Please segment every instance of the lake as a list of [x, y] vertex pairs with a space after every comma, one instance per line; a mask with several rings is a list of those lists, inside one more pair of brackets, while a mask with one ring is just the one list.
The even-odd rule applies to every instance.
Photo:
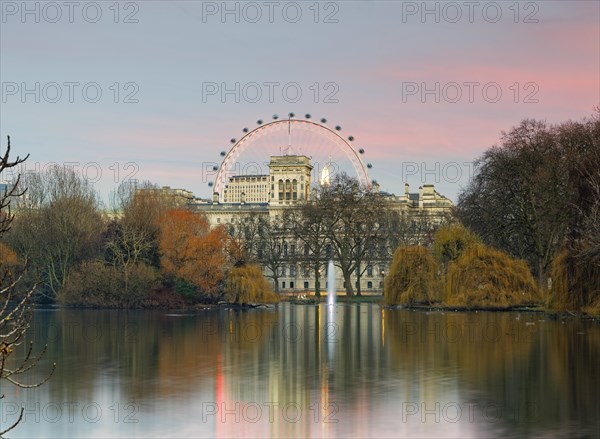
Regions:
[[[125, 437], [490, 437], [505, 436], [568, 437], [592, 437], [600, 432], [600, 324], [578, 319], [551, 319], [543, 313], [414, 311], [385, 309], [379, 304], [296, 305], [284, 302], [275, 309], [178, 311], [115, 311], [59, 309], [36, 309], [29, 334], [38, 352], [46, 342], [49, 348], [41, 363], [22, 381], [32, 384], [41, 379], [54, 361], [58, 364], [53, 377], [40, 388], [24, 390], [2, 381], [2, 391], [6, 396], [0, 403], [2, 428], [16, 419], [20, 405], [26, 408], [23, 422], [7, 435], [14, 438]], [[24, 345], [10, 359], [25, 355]]]

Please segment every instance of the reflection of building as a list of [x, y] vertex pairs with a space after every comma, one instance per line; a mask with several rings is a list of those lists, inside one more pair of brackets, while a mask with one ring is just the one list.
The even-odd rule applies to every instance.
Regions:
[[[275, 220], [283, 218], [286, 209], [311, 198], [311, 172], [313, 168], [307, 156], [284, 155], [270, 157], [269, 175], [241, 175], [230, 178], [223, 195], [223, 202], [219, 202], [221, 194], [215, 193], [212, 200], [195, 200], [193, 204], [194, 209], [207, 215], [209, 221], [212, 226], [223, 225], [231, 232], [248, 217], [263, 217]], [[383, 201], [396, 211], [409, 223], [426, 222], [430, 224], [440, 223], [449, 212], [453, 205], [450, 200], [436, 191], [433, 185], [422, 185], [417, 193], [409, 193], [409, 184], [405, 184], [404, 195], [398, 195], [380, 192]], [[314, 289], [314, 274], [302, 263], [303, 246], [290, 237], [283, 242], [281, 254], [285, 261], [280, 270], [280, 291], [296, 291], [300, 292]], [[389, 263], [389, 256], [385, 256], [366, 266], [361, 281], [361, 290], [366, 291], [381, 291], [383, 286], [383, 275]], [[342, 275], [338, 273], [337, 285], [343, 286]], [[324, 184], [330, 179], [330, 175], [322, 175]], [[414, 229], [419, 233], [424, 233], [418, 224]], [[321, 288], [326, 288], [325, 279], [321, 279]], [[379, 186], [375, 183], [373, 190], [379, 192]]]

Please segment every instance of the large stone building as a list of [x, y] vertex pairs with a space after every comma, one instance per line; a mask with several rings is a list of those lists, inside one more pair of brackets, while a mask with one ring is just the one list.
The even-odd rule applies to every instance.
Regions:
[[[262, 216], [271, 220], [283, 218], [284, 210], [310, 199], [312, 190], [311, 181], [312, 166], [308, 157], [293, 155], [271, 156], [269, 166], [269, 175], [242, 175], [231, 177], [224, 189], [223, 202], [219, 201], [221, 194], [215, 193], [212, 200], [195, 199], [191, 204], [195, 210], [204, 213], [212, 226], [223, 225], [231, 230], [248, 216]], [[410, 193], [409, 185], [405, 184], [403, 195], [380, 193], [383, 202], [389, 203], [389, 207], [400, 212], [407, 218], [425, 218], [432, 224], [440, 223], [450, 211], [453, 205], [450, 200], [436, 191], [434, 185], [424, 185], [415, 193]], [[281, 268], [278, 289], [285, 292], [308, 292], [314, 289], [314, 276], [298, 260], [298, 253], [291, 255], [299, 245], [290, 237], [289, 242], [284, 243], [283, 257], [289, 257], [289, 262], [284, 263]], [[385, 273], [389, 264], [389, 258], [381, 258], [367, 266], [361, 280], [362, 291], [381, 292]], [[337, 273], [337, 281], [338, 289], [342, 289], [341, 273]], [[325, 288], [325, 274], [320, 283]], [[376, 183], [373, 190], [380, 191]]]
[[224, 203], [263, 203], [268, 201], [270, 193], [269, 186], [269, 175], [242, 175], [230, 177], [228, 184], [224, 190]]
[[230, 177], [223, 191], [224, 204], [249, 203], [265, 203], [281, 205], [289, 205], [299, 201], [308, 199], [310, 191], [310, 182], [312, 168], [309, 157], [304, 156], [288, 155], [284, 156], [272, 156], [269, 165], [269, 175], [239, 175]]

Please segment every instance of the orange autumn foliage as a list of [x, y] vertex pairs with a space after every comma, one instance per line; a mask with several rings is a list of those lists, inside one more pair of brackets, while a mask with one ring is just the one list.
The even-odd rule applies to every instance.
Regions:
[[3, 269], [9, 269], [17, 266], [21, 263], [15, 251], [5, 244], [0, 241], [0, 267]]
[[225, 248], [228, 238], [226, 231], [223, 227], [218, 227], [211, 230], [206, 216], [183, 210], [169, 210], [160, 217], [159, 224], [160, 228], [159, 245], [161, 256], [161, 267], [163, 272], [191, 283], [199, 288], [202, 292], [213, 296], [219, 294], [219, 287], [224, 279], [224, 275], [226, 259]]

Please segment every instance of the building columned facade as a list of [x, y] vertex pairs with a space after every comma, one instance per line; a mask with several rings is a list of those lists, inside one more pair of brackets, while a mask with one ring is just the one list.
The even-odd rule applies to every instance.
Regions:
[[[311, 199], [311, 178], [312, 166], [308, 157], [292, 155], [271, 156], [269, 166], [269, 175], [241, 175], [230, 177], [228, 183], [224, 189], [223, 202], [219, 202], [221, 194], [214, 193], [212, 200], [195, 199], [190, 204], [194, 210], [205, 214], [212, 226], [222, 225], [233, 232], [236, 226], [250, 217], [272, 220], [283, 218], [286, 209]], [[404, 194], [398, 195], [380, 192], [382, 201], [410, 222], [424, 221], [433, 226], [443, 221], [453, 207], [451, 200], [438, 193], [433, 185], [422, 185], [416, 193], [411, 193], [409, 185], [405, 183]], [[292, 237], [283, 240], [282, 257], [283, 261], [279, 269], [279, 291], [300, 293], [314, 291], [315, 281], [313, 274], [306, 264], [302, 264], [302, 247]], [[365, 267], [361, 279], [361, 290], [367, 292], [382, 292], [384, 277], [390, 262], [389, 254], [376, 258]], [[344, 289], [341, 272], [336, 273], [338, 290]], [[320, 280], [322, 289], [326, 289], [326, 277], [325, 272]], [[379, 192], [379, 186], [375, 184], [373, 190]], [[264, 267], [265, 275], [269, 276], [268, 268]]]

